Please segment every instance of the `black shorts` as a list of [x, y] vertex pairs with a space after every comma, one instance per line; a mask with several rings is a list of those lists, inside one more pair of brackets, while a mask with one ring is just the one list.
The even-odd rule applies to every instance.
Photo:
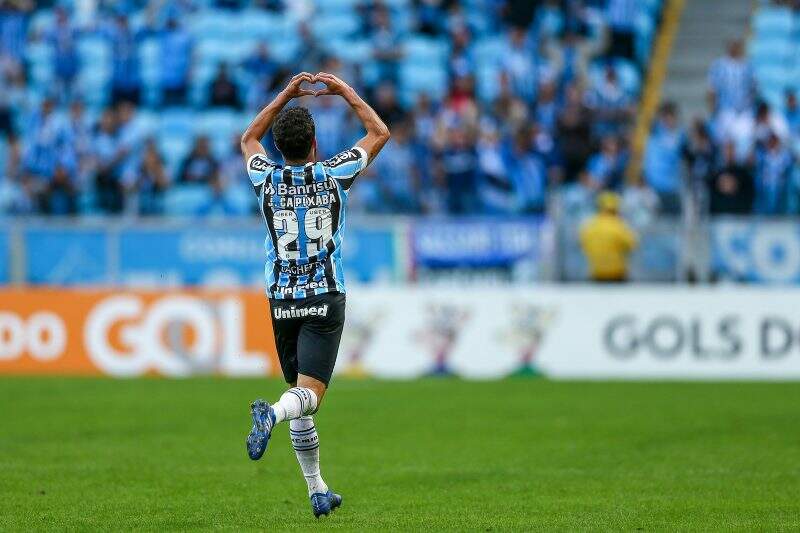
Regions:
[[272, 321], [279, 361], [287, 384], [296, 382], [298, 373], [317, 379], [328, 385], [334, 368], [345, 319], [345, 295], [341, 293], [328, 293], [297, 300], [284, 300], [270, 299]]

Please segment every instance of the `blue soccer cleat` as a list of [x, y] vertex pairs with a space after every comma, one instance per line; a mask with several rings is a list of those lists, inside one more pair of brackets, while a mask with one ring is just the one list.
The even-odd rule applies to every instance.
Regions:
[[261, 458], [265, 452], [276, 420], [273, 408], [265, 400], [257, 400], [251, 404], [251, 412], [253, 421], [253, 425], [246, 441], [246, 445], [249, 457], [253, 460], [257, 460]]
[[322, 515], [327, 515], [340, 506], [342, 502], [342, 498], [340, 495], [336, 494], [329, 490], [327, 493], [315, 493], [310, 496], [312, 510], [316, 518], [318, 518]]

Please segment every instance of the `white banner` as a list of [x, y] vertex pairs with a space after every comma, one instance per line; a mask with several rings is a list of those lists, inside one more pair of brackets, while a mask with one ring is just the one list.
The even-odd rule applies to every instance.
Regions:
[[432, 374], [453, 374], [471, 378], [495, 378], [509, 375], [541, 373], [553, 378], [694, 379], [800, 379], [800, 289], [779, 289], [730, 286], [699, 288], [669, 286], [635, 287], [548, 286], [523, 288], [384, 289], [356, 288], [348, 294], [348, 319], [337, 366], [339, 372], [401, 378]]

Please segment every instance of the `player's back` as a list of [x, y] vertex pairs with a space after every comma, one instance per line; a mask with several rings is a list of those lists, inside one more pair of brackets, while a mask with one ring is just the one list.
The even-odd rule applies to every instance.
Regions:
[[256, 154], [250, 157], [247, 167], [268, 231], [266, 241], [267, 261], [265, 269], [268, 297], [278, 299], [298, 299], [330, 292], [346, 292], [341, 257], [342, 235], [345, 223], [348, 191], [357, 176], [366, 166], [368, 161], [366, 151], [356, 146], [322, 162], [308, 163], [301, 166], [280, 165], [263, 154]]

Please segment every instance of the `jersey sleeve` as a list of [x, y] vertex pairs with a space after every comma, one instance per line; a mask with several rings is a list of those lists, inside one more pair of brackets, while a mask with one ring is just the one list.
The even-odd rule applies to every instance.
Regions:
[[251, 156], [247, 162], [247, 171], [254, 189], [256, 189], [256, 193], [258, 194], [258, 188], [264, 183], [271, 173], [278, 165], [265, 154], [258, 153]]
[[348, 190], [351, 186], [358, 174], [366, 168], [368, 161], [368, 157], [366, 151], [358, 145], [353, 148], [346, 150], [323, 162], [326, 173], [337, 180], [344, 190]]

